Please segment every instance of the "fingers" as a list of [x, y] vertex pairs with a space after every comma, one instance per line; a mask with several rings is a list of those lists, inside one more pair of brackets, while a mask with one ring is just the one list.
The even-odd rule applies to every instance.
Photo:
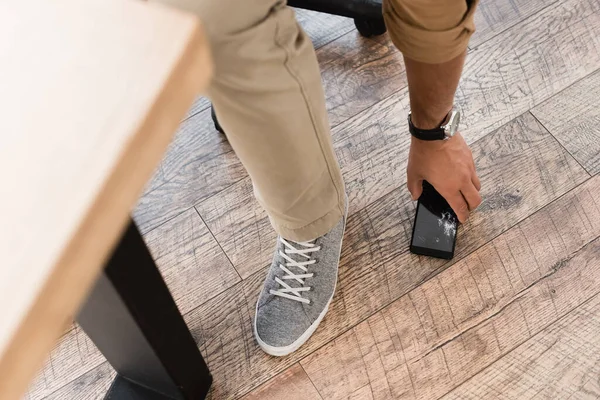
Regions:
[[476, 173], [477, 172], [473, 172], [472, 177], [472, 182], [475, 188], [478, 192], [481, 190], [481, 184], [479, 179]]
[[462, 197], [467, 201], [469, 211], [473, 211], [476, 208], [481, 204], [482, 199], [476, 186], [469, 183], [465, 188], [461, 189]]
[[453, 210], [457, 216], [460, 222], [463, 223], [467, 220], [469, 213], [468, 203], [464, 198], [460, 191], [455, 193], [455, 194], [444, 196], [446, 200]]
[[473, 185], [468, 185], [464, 188], [461, 191], [448, 196], [444, 196], [448, 203], [454, 211], [461, 223], [463, 223], [467, 220], [470, 211], [472, 211], [480, 205], [482, 201], [482, 199], [477, 188]]
[[471, 152], [471, 169], [472, 167], [471, 176], [471, 180], [477, 191], [481, 191], [481, 184], [479, 179], [477, 175], [475, 163]]
[[482, 190], [481, 189], [481, 184], [479, 179], [477, 175], [476, 168], [473, 158], [471, 164], [472, 168], [471, 173], [471, 181], [477, 190], [478, 191]]
[[412, 178], [409, 177], [407, 183], [408, 189], [411, 194], [412, 200], [417, 200], [421, 195], [423, 189], [422, 188], [422, 182], [424, 182], [420, 179]]

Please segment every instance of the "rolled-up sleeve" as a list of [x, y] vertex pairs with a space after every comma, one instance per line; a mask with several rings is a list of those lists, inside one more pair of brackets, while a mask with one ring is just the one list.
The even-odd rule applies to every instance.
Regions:
[[466, 50], [469, 40], [475, 29], [473, 17], [478, 0], [383, 0], [383, 7], [385, 22], [391, 38], [396, 47], [407, 57], [420, 62], [431, 63], [440, 63], [448, 61], [456, 57]]

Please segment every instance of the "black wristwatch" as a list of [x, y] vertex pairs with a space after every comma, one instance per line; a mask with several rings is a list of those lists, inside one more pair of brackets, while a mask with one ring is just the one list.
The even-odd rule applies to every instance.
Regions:
[[409, 112], [408, 116], [409, 132], [415, 137], [421, 140], [431, 141], [434, 140], [446, 140], [454, 136], [458, 129], [460, 121], [460, 112], [453, 108], [447, 115], [443, 122], [442, 122], [438, 128], [430, 129], [420, 129], [412, 124], [411, 115]]

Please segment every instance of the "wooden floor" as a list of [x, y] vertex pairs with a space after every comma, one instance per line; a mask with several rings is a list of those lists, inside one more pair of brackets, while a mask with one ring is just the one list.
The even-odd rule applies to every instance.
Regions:
[[[266, 356], [255, 343], [251, 327], [255, 304], [276, 239], [265, 214], [254, 199], [250, 181], [225, 139], [212, 128], [207, 101], [200, 99], [188, 114], [170, 150], [137, 207], [134, 215], [216, 380], [211, 398], [278, 399], [600, 399], [600, 0], [491, 0], [482, 2], [477, 14], [478, 32], [474, 35], [456, 101], [464, 116], [463, 134], [473, 150], [482, 184], [483, 204], [460, 230], [455, 260], [448, 262], [415, 256], [407, 252], [414, 206], [404, 185], [408, 148], [406, 118], [408, 96], [402, 58], [387, 37], [361, 39], [348, 19], [299, 11], [299, 19], [315, 42], [325, 86], [336, 151], [342, 167], [350, 202], [350, 213], [340, 265], [338, 289], [329, 313], [311, 340], [297, 352], [283, 359]], [[74, 325], [63, 337], [29, 392], [28, 399], [100, 399], [115, 374], [79, 328]]]

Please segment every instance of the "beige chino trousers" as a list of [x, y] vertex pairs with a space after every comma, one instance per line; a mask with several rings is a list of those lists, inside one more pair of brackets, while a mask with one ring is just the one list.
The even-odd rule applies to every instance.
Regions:
[[[323, 235], [333, 228], [342, 217], [345, 206], [345, 195], [342, 175], [334, 153], [320, 74], [312, 43], [296, 22], [294, 11], [282, 1], [272, 0], [156, 0], [198, 14], [204, 25], [211, 44], [215, 66], [215, 75], [209, 90], [209, 96], [230, 143], [251, 177], [256, 197], [266, 211], [275, 230], [284, 238], [295, 241], [308, 241]], [[385, 6], [386, 23], [394, 41], [405, 54], [427, 62], [447, 61], [464, 50], [472, 30], [472, 12], [463, 0], [390, 0], [396, 7]], [[423, 42], [419, 38], [419, 31], [427, 38]]]

